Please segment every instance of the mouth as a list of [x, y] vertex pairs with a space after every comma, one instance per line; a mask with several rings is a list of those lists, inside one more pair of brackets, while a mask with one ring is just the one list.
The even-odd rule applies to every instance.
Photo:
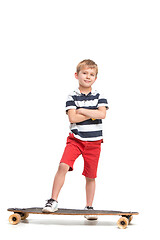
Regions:
[[92, 81], [88, 80], [84, 80], [85, 83], [90, 83]]

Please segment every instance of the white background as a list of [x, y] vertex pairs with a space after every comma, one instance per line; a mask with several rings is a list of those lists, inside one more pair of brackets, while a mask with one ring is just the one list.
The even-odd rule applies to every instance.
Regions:
[[[151, 0], [117, 1], [91, 0], [79, 1], [67, 0], [51, 1], [31, 0], [11, 1], [5, 0], [0, 3], [0, 118], [0, 176], [1, 192], [0, 203], [2, 236], [10, 237], [19, 239], [32, 237], [31, 233], [39, 237], [55, 237], [55, 233], [61, 238], [67, 236], [71, 239], [80, 238], [97, 239], [101, 233], [104, 238], [134, 239], [138, 237], [153, 236], [153, 232], [158, 234], [159, 208], [159, 162], [160, 158], [159, 149], [160, 130], [159, 125], [160, 120], [159, 113], [160, 99], [159, 95], [160, 65], [160, 10], [159, 1]], [[104, 121], [104, 141], [98, 171], [97, 186], [94, 204], [94, 209], [108, 209], [140, 212], [140, 216], [135, 216], [131, 226], [124, 231], [116, 227], [117, 217], [100, 217], [97, 223], [86, 222], [82, 217], [30, 215], [27, 222], [14, 226], [8, 223], [9, 212], [5, 211], [9, 207], [41, 207], [50, 196], [54, 176], [64, 149], [69, 129], [69, 124], [65, 111], [65, 101], [68, 93], [78, 86], [74, 74], [77, 64], [82, 60], [87, 58], [93, 59], [99, 65], [99, 75], [94, 87], [103, 92], [108, 100], [110, 108]], [[75, 164], [75, 170], [67, 175], [65, 184], [59, 197], [59, 207], [70, 208], [85, 208], [85, 178], [81, 175], [83, 168], [83, 161], [80, 157]]]

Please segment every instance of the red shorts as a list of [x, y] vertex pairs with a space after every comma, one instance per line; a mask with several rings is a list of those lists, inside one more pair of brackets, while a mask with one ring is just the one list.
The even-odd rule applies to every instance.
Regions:
[[84, 161], [84, 169], [82, 175], [89, 178], [96, 178], [97, 176], [97, 170], [99, 158], [100, 157], [101, 147], [102, 140], [94, 141], [83, 141], [76, 138], [75, 138], [73, 134], [69, 134], [64, 152], [61, 160], [60, 163], [65, 163], [70, 166], [69, 172], [70, 171], [72, 171], [75, 160], [82, 154]]

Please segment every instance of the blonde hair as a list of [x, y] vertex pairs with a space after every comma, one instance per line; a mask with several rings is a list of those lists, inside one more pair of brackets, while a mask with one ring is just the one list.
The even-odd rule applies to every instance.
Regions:
[[87, 66], [89, 68], [95, 68], [96, 70], [96, 77], [98, 73], [98, 68], [97, 64], [93, 61], [89, 59], [86, 59], [82, 61], [77, 65], [76, 71], [78, 75], [79, 73], [84, 67], [85, 66]]

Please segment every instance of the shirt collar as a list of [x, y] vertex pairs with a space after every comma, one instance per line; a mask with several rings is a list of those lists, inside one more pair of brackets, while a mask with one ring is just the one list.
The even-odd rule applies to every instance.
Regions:
[[[85, 95], [85, 94], [81, 93], [79, 89], [79, 88], [78, 88], [73, 91], [77, 93], [75, 94], [81, 95]], [[89, 95], [92, 94], [97, 91], [92, 89], [90, 93], [86, 94]]]

